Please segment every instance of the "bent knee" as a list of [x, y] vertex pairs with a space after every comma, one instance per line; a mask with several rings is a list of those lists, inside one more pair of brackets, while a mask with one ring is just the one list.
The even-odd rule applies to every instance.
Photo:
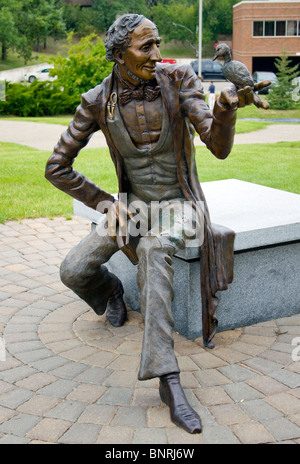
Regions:
[[145, 236], [140, 239], [139, 244], [137, 248], [137, 252], [138, 256], [145, 254], [150, 254], [155, 251], [160, 250], [168, 254], [172, 254], [176, 251], [176, 246], [168, 237], [162, 236], [156, 237], [158, 236]]
[[74, 261], [67, 256], [62, 263], [60, 267], [60, 277], [63, 284], [71, 289], [77, 287], [76, 283], [81, 281], [81, 276], [78, 270], [74, 264]]

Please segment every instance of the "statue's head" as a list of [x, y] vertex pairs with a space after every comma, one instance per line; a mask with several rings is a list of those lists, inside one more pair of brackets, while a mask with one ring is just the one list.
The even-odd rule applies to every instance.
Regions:
[[135, 84], [153, 79], [155, 76], [155, 71], [156, 63], [162, 60], [159, 50], [160, 39], [157, 27], [154, 23], [142, 15], [134, 14], [126, 14], [116, 20], [112, 25], [107, 32], [105, 44], [106, 50], [106, 57], [108, 61], [112, 61], [118, 64], [122, 77], [130, 81]]

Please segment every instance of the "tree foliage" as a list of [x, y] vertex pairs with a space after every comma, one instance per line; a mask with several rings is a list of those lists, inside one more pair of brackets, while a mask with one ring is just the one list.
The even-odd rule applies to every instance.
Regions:
[[55, 67], [50, 71], [51, 75], [56, 76], [58, 82], [68, 94], [75, 94], [79, 98], [82, 93], [97, 85], [103, 81], [105, 77], [109, 75], [112, 69], [112, 63], [107, 62], [105, 56], [105, 47], [103, 41], [93, 33], [88, 36], [84, 37], [77, 43], [73, 41], [73, 33], [68, 33], [68, 53], [67, 57], [63, 57], [59, 54], [49, 60]]
[[293, 79], [299, 76], [299, 65], [291, 67], [291, 60], [289, 60], [285, 51], [284, 51], [282, 56], [275, 60], [275, 65], [278, 71], [277, 74], [277, 85], [273, 86], [271, 91], [268, 96], [268, 100], [270, 104], [273, 109], [284, 110], [293, 109], [295, 106], [295, 102], [293, 98], [293, 87], [292, 83]]
[[63, 10], [61, 0], [0, 0], [0, 41], [2, 45], [2, 59], [6, 59], [6, 52], [9, 48], [17, 50], [26, 62], [31, 58], [33, 47], [36, 46], [37, 50], [40, 51], [40, 45], [46, 41], [47, 37], [61, 38], [65, 36], [65, 24], [63, 20]]

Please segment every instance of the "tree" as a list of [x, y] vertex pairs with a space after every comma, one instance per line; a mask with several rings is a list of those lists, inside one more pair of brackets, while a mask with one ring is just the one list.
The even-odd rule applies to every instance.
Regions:
[[21, 3], [16, 0], [0, 0], [0, 41], [2, 50], [1, 51], [1, 56], [2, 60], [7, 60], [7, 53], [8, 49], [17, 49], [19, 45], [20, 41], [19, 35], [15, 18], [17, 16], [19, 9]]
[[277, 85], [273, 86], [271, 91], [268, 96], [268, 100], [270, 105], [273, 109], [284, 110], [293, 109], [295, 106], [295, 102], [293, 98], [293, 87], [292, 83], [293, 79], [299, 76], [299, 65], [294, 66], [290, 68], [291, 61], [288, 57], [285, 51], [284, 51], [282, 56], [275, 60], [275, 65], [278, 70], [277, 77]]
[[99, 31], [105, 32], [115, 20], [117, 16], [122, 14], [127, 13], [147, 14], [148, 8], [147, 10], [146, 0], [94, 0], [94, 4], [92, 8], [93, 12], [95, 12], [95, 25]]
[[37, 51], [40, 51], [40, 46], [50, 35], [56, 39], [62, 38], [65, 34], [65, 24], [63, 20], [63, 10], [60, 1], [56, 0], [27, 0], [26, 2], [22, 1], [22, 8], [21, 15], [18, 26], [20, 34], [26, 38], [27, 46], [32, 47], [36, 44]]
[[75, 95], [79, 99], [81, 94], [100, 83], [110, 74], [113, 64], [106, 61], [106, 51], [103, 41], [94, 34], [81, 38], [80, 43], [73, 43], [73, 33], [68, 33], [68, 56], [65, 58], [59, 55], [48, 60], [55, 66], [51, 71], [51, 75], [57, 76], [57, 83], [70, 95]]
[[[199, 0], [182, 0], [180, 3], [176, 0], [161, 0], [154, 3], [150, 10], [154, 20], [157, 24], [161, 33], [167, 41], [171, 40], [188, 41], [196, 48], [198, 44], [199, 5]], [[235, 0], [203, 0], [203, 34], [202, 41], [204, 45], [216, 40], [219, 34], [232, 34], [232, 28], [233, 5], [238, 2]]]

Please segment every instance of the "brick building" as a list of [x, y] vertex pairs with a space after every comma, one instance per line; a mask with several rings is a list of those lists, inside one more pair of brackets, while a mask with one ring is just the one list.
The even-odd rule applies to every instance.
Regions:
[[250, 72], [259, 71], [277, 71], [274, 62], [276, 57], [282, 56], [283, 49], [286, 51], [293, 64], [300, 63], [300, 0], [265, 0], [263, 1], [251, 0], [241, 2], [233, 6], [233, 58], [246, 64]]

